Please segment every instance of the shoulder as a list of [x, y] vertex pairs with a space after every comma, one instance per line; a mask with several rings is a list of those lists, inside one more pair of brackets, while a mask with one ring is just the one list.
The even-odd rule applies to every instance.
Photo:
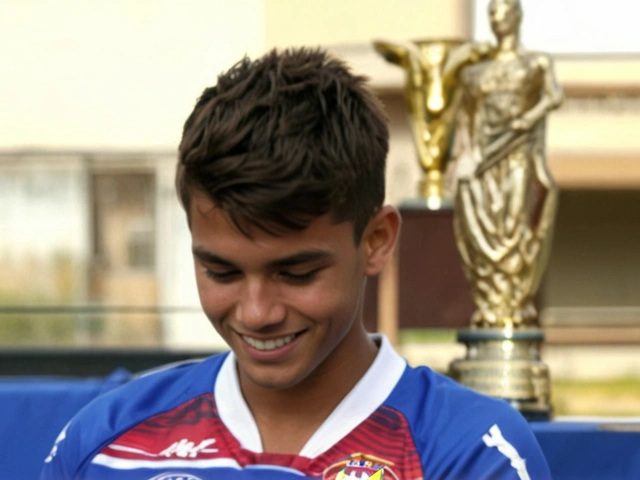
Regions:
[[150, 371], [121, 386], [114, 389], [96, 398], [77, 413], [57, 438], [50, 455], [46, 459], [42, 478], [72, 478], [77, 469], [112, 439], [148, 418], [173, 408], [201, 394], [213, 391], [215, 379], [226, 354], [210, 357], [201, 361], [178, 364]]
[[435, 425], [447, 423], [467, 417], [471, 412], [481, 409], [486, 413], [505, 414], [517, 413], [505, 402], [487, 397], [463, 386], [449, 377], [434, 371], [427, 367], [407, 367], [397, 386], [386, 403], [404, 413], [410, 421], [415, 418], [429, 421], [431, 430]]
[[404, 414], [411, 429], [415, 444], [421, 458], [426, 478], [474, 478], [494, 475], [498, 478], [528, 478], [519, 476], [524, 471], [533, 478], [549, 478], [550, 474], [541, 450], [527, 422], [522, 415], [505, 401], [484, 396], [461, 385], [450, 378], [424, 367], [407, 369], [397, 388], [386, 403]]
[[531, 51], [524, 54], [530, 63], [535, 65], [544, 70], [552, 69], [554, 63], [552, 56], [547, 53], [535, 51]]

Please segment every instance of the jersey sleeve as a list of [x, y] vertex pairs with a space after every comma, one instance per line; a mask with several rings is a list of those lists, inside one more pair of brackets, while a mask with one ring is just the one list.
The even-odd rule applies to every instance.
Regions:
[[425, 471], [425, 478], [432, 478], [452, 480], [466, 478], [493, 480], [551, 480], [551, 475], [545, 457], [528, 423], [521, 414], [506, 402], [501, 400], [485, 397], [474, 392], [462, 395], [461, 403], [453, 402], [452, 408], [448, 413], [444, 410], [444, 418], [448, 417], [448, 423], [435, 428], [442, 435], [421, 455]]
[[39, 480], [75, 480], [83, 478], [97, 478], [90, 473], [92, 459], [110, 442], [135, 426], [161, 412], [168, 411], [190, 399], [211, 391], [214, 379], [225, 355], [217, 355], [203, 361], [189, 362], [177, 365], [170, 365], [148, 373], [98, 396], [80, 410], [60, 433], [55, 441], [50, 453], [44, 460]]
[[[484, 433], [477, 431], [473, 433], [469, 432], [469, 437], [466, 442], [461, 442], [461, 447], [457, 455], [452, 456], [450, 462], [444, 461], [442, 465], [447, 467], [432, 478], [452, 479], [467, 478], [481, 479], [551, 480], [551, 475], [545, 458], [529, 426], [519, 412], [514, 410], [505, 414], [492, 415], [497, 419]], [[506, 404], [505, 408], [512, 408]]]
[[520, 413], [505, 401], [482, 395], [463, 386], [449, 378], [423, 367], [407, 372], [389, 402], [395, 404], [396, 408], [405, 414], [411, 427], [413, 439], [422, 468], [422, 478], [432, 480], [458, 480], [462, 479], [503, 480], [549, 480], [551, 476], [545, 457], [528, 423]]

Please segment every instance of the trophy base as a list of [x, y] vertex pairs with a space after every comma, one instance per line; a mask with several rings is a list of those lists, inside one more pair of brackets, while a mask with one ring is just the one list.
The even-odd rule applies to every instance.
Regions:
[[429, 210], [433, 211], [442, 210], [451, 210], [453, 207], [453, 203], [451, 199], [439, 197], [422, 197], [418, 198], [406, 199], [401, 202], [400, 207], [401, 209], [412, 210]]
[[544, 338], [542, 330], [538, 328], [511, 329], [507, 328], [472, 328], [458, 331], [457, 340], [467, 346], [466, 358], [454, 360], [449, 366], [449, 375], [463, 385], [486, 395], [503, 399], [519, 410], [528, 421], [540, 421], [549, 420], [552, 415], [552, 407], [550, 403], [550, 379], [548, 367], [540, 361], [540, 348]]
[[419, 183], [418, 188], [418, 195], [416, 198], [406, 199], [401, 202], [400, 208], [414, 210], [429, 210], [433, 211], [442, 210], [451, 210], [453, 207], [453, 200], [448, 195], [444, 194], [443, 181], [441, 172], [432, 169]]

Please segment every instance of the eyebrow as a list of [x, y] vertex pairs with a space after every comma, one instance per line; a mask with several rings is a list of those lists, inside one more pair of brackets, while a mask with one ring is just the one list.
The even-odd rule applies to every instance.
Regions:
[[[311, 262], [318, 261], [328, 260], [334, 256], [330, 251], [319, 249], [312, 249], [303, 251], [287, 256], [269, 262], [269, 267], [274, 268], [284, 268]], [[194, 256], [205, 262], [216, 264], [228, 267], [235, 267], [234, 263], [212, 252], [200, 247], [193, 247], [192, 250]]]
[[230, 267], [234, 267], [233, 263], [203, 248], [199, 247], [193, 247], [192, 250], [193, 255], [199, 259], [205, 262], [218, 264]]

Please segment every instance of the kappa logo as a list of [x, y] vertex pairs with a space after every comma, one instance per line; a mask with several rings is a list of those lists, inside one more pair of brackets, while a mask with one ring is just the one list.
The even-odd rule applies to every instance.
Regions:
[[203, 480], [199, 477], [193, 476], [194, 475], [183, 473], [163, 473], [153, 477], [148, 480]]
[[198, 444], [185, 438], [175, 442], [167, 448], [158, 453], [149, 452], [145, 450], [117, 444], [112, 444], [108, 447], [113, 450], [143, 455], [147, 457], [185, 458], [196, 458], [201, 453], [217, 453], [220, 451], [216, 448], [208, 448], [217, 441], [213, 438], [205, 439]]
[[172, 444], [171, 446], [159, 453], [159, 456], [163, 456], [169, 458], [173, 456], [181, 458], [196, 458], [200, 452], [209, 453], [218, 453], [218, 448], [206, 448], [215, 443], [216, 439], [207, 439], [203, 440], [197, 445], [193, 442], [186, 439], [181, 439], [181, 440]]

